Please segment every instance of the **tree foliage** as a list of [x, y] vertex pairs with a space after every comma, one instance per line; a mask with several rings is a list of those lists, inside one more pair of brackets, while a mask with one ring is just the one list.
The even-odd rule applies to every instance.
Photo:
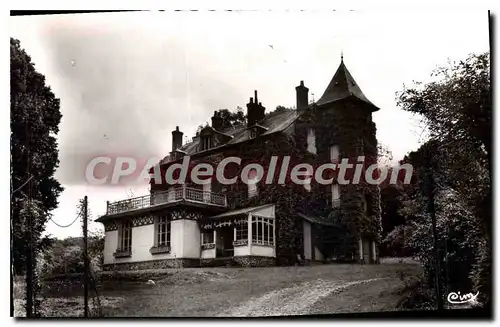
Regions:
[[11, 168], [11, 214], [13, 234], [13, 249], [14, 266], [16, 274], [23, 273], [25, 264], [28, 243], [26, 235], [28, 228], [26, 221], [22, 216], [22, 211], [28, 198], [33, 200], [32, 204], [37, 206], [38, 215], [33, 218], [32, 231], [37, 245], [41, 246], [46, 243], [39, 242], [46, 223], [50, 216], [50, 212], [58, 206], [57, 197], [63, 189], [54, 176], [55, 171], [59, 163], [56, 136], [59, 130], [59, 125], [61, 118], [59, 102], [45, 82], [45, 77], [36, 71], [30, 57], [21, 47], [19, 41], [11, 38], [10, 42], [11, 100]]
[[[45, 250], [41, 257], [41, 274], [46, 278], [62, 275], [76, 273], [83, 273], [84, 269], [83, 252], [83, 237], [69, 237], [65, 239], [52, 239], [52, 246]], [[103, 261], [104, 235], [101, 234], [89, 235], [88, 242], [88, 252], [91, 271], [97, 271], [101, 270]]]
[[[246, 124], [246, 116], [241, 107], [237, 107], [237, 110], [234, 112], [230, 111], [227, 109], [219, 109], [217, 112], [220, 116], [222, 119], [221, 130]], [[199, 127], [198, 125], [197, 133], [198, 133], [205, 127], [204, 125], [200, 125]]]
[[491, 288], [490, 278], [491, 201], [492, 139], [490, 72], [489, 53], [470, 56], [465, 60], [438, 68], [433, 74], [434, 81], [426, 84], [419, 83], [415, 87], [403, 90], [398, 96], [398, 103], [404, 110], [420, 115], [427, 124], [430, 135], [430, 140], [418, 150], [409, 154], [404, 161], [412, 163], [414, 170], [414, 177], [410, 186], [405, 186], [402, 198], [404, 205], [400, 212], [405, 218], [405, 225], [400, 226], [388, 235], [387, 240], [394, 242], [404, 240], [406, 246], [414, 250], [427, 268], [427, 276], [433, 278], [431, 225], [426, 205], [429, 186], [423, 176], [424, 172], [431, 171], [436, 182], [435, 193], [439, 248], [442, 254], [443, 270], [440, 274], [445, 279], [445, 284], [463, 288], [470, 286], [481, 293], [484, 299], [488, 300]]

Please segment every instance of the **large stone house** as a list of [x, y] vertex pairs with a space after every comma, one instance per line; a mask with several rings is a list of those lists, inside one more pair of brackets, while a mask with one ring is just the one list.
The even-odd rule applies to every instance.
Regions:
[[[193, 182], [188, 175], [185, 184], [170, 185], [164, 180], [159, 184], [152, 181], [150, 194], [107, 204], [107, 213], [96, 221], [103, 223], [105, 230], [104, 263], [106, 269], [137, 269], [225, 264], [229, 263], [242, 266], [289, 265], [319, 261], [343, 260], [371, 263], [377, 263], [380, 226], [380, 194], [378, 186], [361, 181], [358, 185], [338, 183], [335, 179], [328, 185], [316, 183], [314, 179], [301, 185], [291, 182], [287, 175], [283, 178], [276, 176], [273, 183], [264, 183], [265, 176], [259, 181], [252, 175], [249, 182], [243, 183], [240, 178], [235, 184], [223, 185], [214, 177], [201, 185]], [[183, 134], [178, 127], [172, 133], [172, 152], [158, 164], [163, 175], [171, 165], [183, 163], [188, 156], [191, 164], [204, 163], [216, 165], [229, 156], [241, 158], [241, 164], [228, 164], [224, 170], [226, 178], [239, 175], [247, 163], [261, 163], [265, 168], [268, 175], [273, 155], [277, 158], [276, 167], [281, 167], [285, 156], [290, 156], [290, 162], [308, 163], [314, 166], [344, 158], [353, 158], [361, 155], [375, 162], [377, 155], [376, 129], [371, 114], [379, 109], [367, 99], [347, 69], [343, 60], [318, 102], [309, 103], [307, 88], [302, 81], [296, 88], [296, 109], [282, 110], [266, 113], [265, 108], [258, 99], [257, 90], [247, 105], [247, 123], [234, 126], [224, 126], [222, 117], [215, 111], [210, 126], [206, 126], [188, 144], [182, 144]]]

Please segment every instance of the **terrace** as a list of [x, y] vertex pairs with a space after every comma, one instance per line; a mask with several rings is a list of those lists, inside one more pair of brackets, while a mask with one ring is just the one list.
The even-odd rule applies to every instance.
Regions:
[[171, 189], [167, 191], [155, 192], [149, 195], [142, 196], [118, 201], [112, 203], [108, 202], [107, 207], [106, 215], [114, 215], [142, 209], [146, 209], [173, 203], [185, 202], [215, 207], [225, 208], [227, 205], [227, 200], [225, 195], [220, 193], [211, 192], [189, 187], [183, 185]]

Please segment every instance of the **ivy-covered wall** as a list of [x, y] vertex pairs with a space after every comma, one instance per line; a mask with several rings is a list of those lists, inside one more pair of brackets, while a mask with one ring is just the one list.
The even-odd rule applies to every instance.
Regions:
[[[376, 130], [371, 118], [371, 112], [354, 102], [338, 102], [328, 108], [310, 108], [289, 128], [284, 132], [261, 136], [238, 145], [222, 149], [206, 154], [197, 161], [196, 155], [191, 158], [192, 166], [198, 162], [209, 162], [215, 168], [222, 158], [233, 156], [243, 159], [240, 165], [232, 164], [226, 165], [225, 177], [241, 176], [243, 167], [251, 163], [258, 163], [264, 166], [265, 173], [258, 185], [258, 195], [249, 198], [247, 185], [238, 178], [237, 184], [217, 186], [227, 196], [228, 210], [274, 203], [276, 219], [276, 264], [281, 265], [295, 264], [298, 255], [303, 255], [302, 228], [302, 218], [298, 218], [297, 211], [312, 216], [327, 217], [335, 223], [334, 227], [321, 226], [315, 234], [315, 242], [325, 256], [335, 255], [347, 258], [354, 258], [358, 250], [358, 241], [360, 237], [379, 242], [381, 229], [380, 216], [380, 199], [378, 186], [368, 185], [362, 178], [359, 185], [340, 185], [341, 208], [332, 209], [331, 198], [331, 186], [311, 182], [311, 191], [307, 191], [303, 186], [290, 182], [290, 170], [297, 163], [308, 163], [316, 167], [323, 163], [330, 162], [329, 151], [331, 145], [338, 145], [340, 149], [340, 158], [353, 158], [352, 162], [356, 163], [357, 156], [365, 155], [365, 163], [376, 162], [377, 150]], [[283, 186], [276, 183], [284, 156], [290, 156], [289, 172]], [[317, 154], [312, 154], [307, 151], [307, 130], [310, 126], [315, 129]], [[273, 183], [266, 185], [267, 169], [272, 156], [278, 156]], [[368, 210], [365, 210], [364, 201], [369, 198]], [[210, 157], [215, 159], [207, 159], [209, 155], [218, 154]], [[155, 186], [156, 190], [165, 186]]]
[[[357, 165], [358, 156], [365, 156], [365, 167], [377, 162], [377, 150], [376, 127], [372, 120], [372, 113], [360, 101], [351, 100], [336, 102], [326, 107], [313, 107], [301, 117], [295, 128], [296, 142], [300, 152], [304, 152], [307, 146], [307, 128], [314, 128], [317, 153], [316, 160], [317, 164], [330, 162], [330, 148], [333, 144], [339, 146], [340, 153], [339, 158], [348, 158], [350, 163]], [[332, 208], [331, 201], [331, 185], [313, 185], [314, 198], [323, 200], [322, 216], [331, 218], [336, 226], [323, 228], [316, 241], [322, 245], [322, 249], [325, 255], [333, 254], [337, 256], [356, 258], [359, 238], [365, 238], [376, 242], [380, 241], [381, 224], [380, 213], [380, 192], [378, 186], [368, 184], [363, 178], [364, 172], [358, 184], [339, 185], [340, 191], [340, 208]], [[346, 176], [352, 176], [354, 169], [347, 172]], [[364, 201], [366, 201], [366, 211]]]

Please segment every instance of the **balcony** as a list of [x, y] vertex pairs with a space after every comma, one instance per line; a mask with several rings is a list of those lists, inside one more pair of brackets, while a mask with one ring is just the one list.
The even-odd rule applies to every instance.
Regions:
[[227, 207], [227, 200], [224, 194], [209, 192], [197, 189], [184, 186], [179, 186], [167, 191], [155, 192], [149, 195], [123, 200], [107, 204], [107, 215], [111, 215], [158, 206], [166, 204], [186, 201], [197, 204], [204, 204], [209, 206], [222, 207]]

